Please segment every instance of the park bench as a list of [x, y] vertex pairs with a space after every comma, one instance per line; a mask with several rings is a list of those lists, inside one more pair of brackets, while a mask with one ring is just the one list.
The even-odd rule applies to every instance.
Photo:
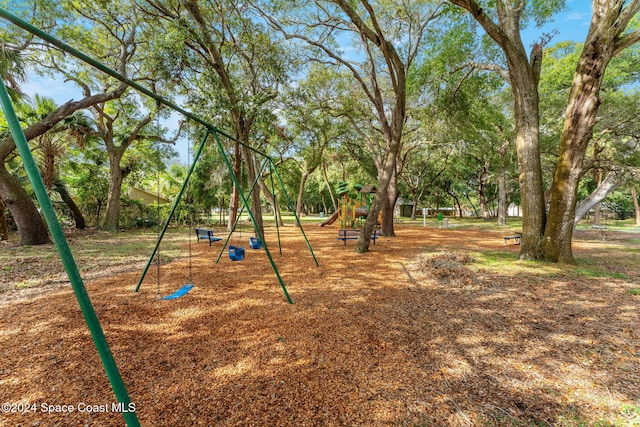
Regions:
[[[338, 231], [338, 236], [337, 240], [342, 240], [346, 247], [346, 240], [357, 240], [362, 230], [352, 230], [342, 229]], [[378, 230], [374, 229], [372, 233], [371, 238], [375, 244], [376, 239], [379, 237]]]
[[522, 233], [516, 233], [516, 234], [504, 237], [504, 242], [505, 246], [507, 244], [509, 240], [513, 240], [515, 242], [512, 244], [516, 245], [520, 245], [521, 241]]
[[208, 240], [210, 246], [212, 242], [223, 240], [221, 238], [217, 237], [215, 237], [212, 230], [205, 229], [199, 228], [195, 228], [195, 231], [197, 236], [198, 242], [201, 240]]

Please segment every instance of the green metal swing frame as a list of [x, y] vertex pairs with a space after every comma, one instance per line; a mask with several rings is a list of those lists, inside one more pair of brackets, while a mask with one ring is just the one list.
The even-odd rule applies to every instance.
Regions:
[[[123, 408], [129, 408], [131, 401], [104, 334], [61, 226], [57, 218], [51, 202], [4, 83], [0, 87], [0, 104], [7, 120], [12, 135], [48, 227], [50, 231], [93, 341], [117, 400]], [[293, 205], [271, 157], [217, 128], [208, 122], [111, 69], [67, 44], [0, 7], [0, 16], [15, 25], [63, 50], [71, 55], [133, 88], [172, 110], [205, 127], [206, 132], [179, 193], [174, 201], [170, 214], [165, 223], [154, 249], [134, 291], [138, 291], [163, 237], [190, 179], [198, 159], [208, 138], [213, 135], [219, 153], [223, 158], [243, 203], [254, 226], [256, 236], [262, 241], [264, 249], [288, 303], [293, 303], [263, 236], [249, 207], [248, 201], [221, 142], [221, 136], [236, 142], [266, 159], [262, 165], [268, 164], [276, 178], [290, 207]], [[123, 411], [122, 415], [128, 427], [140, 427], [136, 411]], [[315, 264], [319, 265], [305, 232], [300, 225], [301, 231]], [[301, 223], [293, 210], [297, 224]], [[279, 230], [278, 243], [280, 247]]]

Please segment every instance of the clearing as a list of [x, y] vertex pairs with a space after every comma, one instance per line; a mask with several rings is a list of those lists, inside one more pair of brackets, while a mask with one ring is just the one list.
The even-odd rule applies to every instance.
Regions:
[[[503, 244], [505, 231], [425, 228], [398, 224], [396, 238], [381, 237], [366, 255], [353, 253], [355, 242], [338, 241], [335, 227], [305, 227], [321, 267], [315, 266], [302, 238], [293, 226], [284, 228], [282, 257], [273, 243], [269, 244], [294, 304], [288, 305], [264, 253], [247, 248], [245, 261], [232, 263], [226, 256], [214, 264], [222, 243], [192, 243], [194, 290], [173, 302], [156, 300], [156, 268], [152, 266], [138, 294], [132, 293], [154, 241], [153, 235], [76, 232], [69, 238], [89, 293], [142, 425], [153, 426], [473, 426], [640, 426], [640, 263], [640, 233], [609, 232], [603, 242], [598, 232], [578, 231], [574, 251], [580, 265], [572, 267], [516, 261], [518, 246]], [[0, 274], [0, 402], [35, 405], [36, 410], [23, 413], [0, 413], [0, 425], [124, 425], [123, 417], [109, 406], [115, 399], [71, 289], [52, 248], [21, 248], [6, 244], [0, 248], [4, 262]], [[169, 263], [162, 268], [160, 291], [169, 295], [187, 281], [189, 272], [187, 233], [172, 233], [161, 250]], [[73, 405], [74, 412], [49, 405]], [[45, 415], [44, 407], [64, 411]]]

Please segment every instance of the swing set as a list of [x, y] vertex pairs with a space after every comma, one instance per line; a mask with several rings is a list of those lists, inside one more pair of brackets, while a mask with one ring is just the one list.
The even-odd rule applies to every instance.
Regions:
[[[229, 258], [233, 261], [242, 261], [245, 256], [244, 248], [232, 245], [228, 246], [229, 241], [238, 224], [239, 219], [245, 210], [253, 225], [255, 238], [254, 246], [263, 248], [287, 301], [293, 303], [289, 295], [283, 280], [262, 233], [249, 206], [248, 198], [255, 189], [263, 171], [269, 165], [272, 192], [275, 196], [275, 181], [277, 181], [290, 209], [294, 212], [296, 222], [300, 223], [289, 195], [271, 157], [264, 153], [221, 131], [189, 112], [142, 87], [136, 88], [172, 109], [181, 113], [190, 119], [206, 126], [206, 132], [197, 149], [182, 186], [175, 199], [158, 237], [156, 244], [133, 292], [138, 292], [149, 269], [160, 248], [160, 244], [172, 219], [189, 182], [199, 158], [208, 139], [212, 136], [228, 170], [243, 203], [230, 232], [216, 261], [217, 264], [227, 245]], [[244, 193], [239, 179], [234, 172], [228, 156], [221, 141], [221, 136], [238, 143], [263, 158], [261, 165], [248, 193]], [[299, 227], [308, 249], [316, 265], [319, 265], [303, 228]], [[181, 294], [171, 299], [184, 295], [193, 288], [188, 284], [179, 289], [174, 295]], [[279, 252], [282, 256], [282, 249], [278, 221], [276, 225]]]
[[[60, 256], [71, 285], [116, 398], [121, 407], [129, 408], [131, 401], [104, 334], [61, 226], [57, 218], [50, 199], [4, 83], [0, 87], [0, 103], [16, 146], [48, 227]], [[292, 302], [262, 233], [249, 207], [248, 201], [236, 176], [221, 141], [221, 137], [234, 141], [248, 149], [263, 159], [261, 170], [268, 164], [272, 172], [272, 186], [274, 175], [285, 197], [287, 203], [291, 209], [293, 204], [275, 167], [273, 160], [266, 154], [238, 140], [232, 136], [218, 129], [213, 125], [122, 75], [76, 49], [0, 7], [0, 16], [13, 24], [116, 79], [134, 89], [150, 97], [159, 103], [181, 114], [188, 119], [203, 126], [207, 130], [198, 148], [182, 186], [174, 201], [170, 212], [158, 236], [157, 242], [134, 291], [138, 291], [153, 259], [157, 252], [163, 237], [186, 188], [195, 166], [208, 139], [212, 137], [238, 191], [243, 204], [254, 227], [255, 237], [260, 243], [271, 265], [288, 302]], [[123, 411], [122, 415], [128, 427], [140, 427], [136, 412]], [[193, 283], [188, 283], [173, 294], [163, 297], [163, 299], [174, 299], [184, 295], [194, 287]], [[303, 229], [299, 227], [316, 266], [318, 262]], [[234, 247], [234, 256], [240, 260], [240, 252]], [[296, 222], [300, 223], [296, 215]]]

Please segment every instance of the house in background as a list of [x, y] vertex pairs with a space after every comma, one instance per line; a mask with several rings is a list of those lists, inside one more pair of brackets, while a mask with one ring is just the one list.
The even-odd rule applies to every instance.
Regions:
[[133, 187], [128, 195], [129, 199], [141, 201], [144, 205], [150, 205], [155, 204], [159, 202], [159, 204], [165, 204], [170, 202], [170, 200], [152, 193]]

